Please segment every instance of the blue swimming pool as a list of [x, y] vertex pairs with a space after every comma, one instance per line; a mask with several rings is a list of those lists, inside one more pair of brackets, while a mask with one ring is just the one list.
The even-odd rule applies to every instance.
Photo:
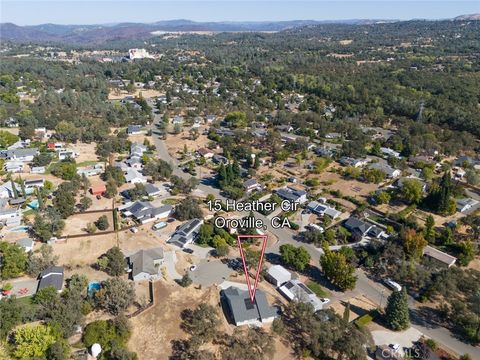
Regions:
[[101, 289], [101, 283], [97, 281], [93, 281], [88, 284], [87, 293], [89, 297], [92, 297], [95, 292]]
[[36, 210], [34, 209], [38, 209], [39, 205], [39, 204], [38, 200], [34, 200], [27, 205], [30, 208]]
[[31, 227], [29, 226], [20, 226], [10, 229], [10, 232], [27, 232], [29, 231]]

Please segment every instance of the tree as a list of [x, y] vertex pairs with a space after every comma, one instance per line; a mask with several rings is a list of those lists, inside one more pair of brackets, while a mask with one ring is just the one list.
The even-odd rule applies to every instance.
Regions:
[[16, 358], [24, 360], [29, 360], [35, 358], [44, 358], [49, 347], [57, 340], [53, 330], [50, 326], [40, 325], [28, 326], [17, 329], [14, 334], [14, 339], [15, 345], [13, 353]]
[[426, 219], [424, 231], [424, 235], [425, 239], [429, 241], [433, 241], [434, 240], [436, 236], [435, 227], [435, 221], [432, 215], [430, 215], [432, 214], [428, 215]]
[[285, 244], [280, 246], [280, 252], [283, 262], [288, 266], [292, 267], [298, 271], [303, 271], [309, 263], [311, 258], [309, 254], [304, 247], [300, 246], [301, 247], [296, 247], [290, 244]]
[[406, 254], [418, 260], [423, 254], [424, 247], [428, 245], [428, 243], [425, 239], [423, 233], [418, 233], [413, 229], [407, 229], [403, 237], [403, 243], [404, 249]]
[[15, 135], [8, 131], [0, 130], [0, 148], [7, 148], [12, 145], [19, 140], [19, 137]]
[[135, 290], [133, 284], [126, 281], [120, 278], [115, 277], [102, 282], [102, 288], [94, 293], [94, 300], [97, 306], [109, 312], [114, 315], [118, 315], [127, 309], [132, 304], [135, 299]]
[[389, 203], [391, 199], [391, 195], [386, 191], [381, 191], [377, 193], [376, 192], [375, 199], [377, 204], [387, 204]]
[[385, 173], [382, 171], [378, 169], [372, 168], [365, 168], [362, 173], [364, 179], [368, 182], [377, 184], [381, 182], [385, 179]]
[[49, 165], [50, 164], [52, 160], [52, 156], [50, 153], [46, 152], [43, 152], [36, 154], [34, 157], [31, 165], [36, 167], [40, 167]]
[[401, 291], [393, 291], [388, 299], [385, 318], [387, 324], [392, 330], [399, 331], [407, 329], [410, 325], [409, 321], [408, 302], [406, 289], [404, 286]]
[[183, 275], [179, 282], [179, 284], [183, 287], [189, 287], [193, 282], [188, 273], [187, 273]]
[[227, 360], [235, 360], [239, 359], [239, 354], [242, 354], [242, 359], [261, 360], [272, 359], [275, 352], [273, 337], [262, 329], [258, 328], [239, 329], [237, 328], [232, 335], [225, 338], [225, 342], [222, 348], [222, 359]]
[[33, 254], [30, 257], [28, 261], [28, 273], [32, 276], [37, 276], [41, 272], [50, 267], [55, 265], [58, 261], [58, 256], [54, 255], [52, 246], [46, 244], [42, 244], [39, 250], [38, 250]]
[[106, 258], [106, 265], [104, 269], [110, 276], [118, 276], [122, 275], [125, 271], [125, 256], [119, 247], [115, 247], [110, 248], [101, 258]]
[[52, 208], [47, 208], [46, 212], [42, 214], [37, 214], [35, 217], [33, 227], [33, 231], [36, 235], [39, 238], [43, 241], [48, 241], [51, 237], [56, 236], [60, 236], [65, 225], [65, 223], [61, 216], [56, 209]]
[[50, 345], [48, 349], [47, 348], [46, 356], [48, 360], [69, 360], [70, 358], [70, 347], [67, 341], [68, 340], [60, 339], [62, 340], [58, 340]]
[[227, 114], [224, 120], [226, 124], [230, 127], [235, 128], [243, 128], [247, 126], [247, 119], [246, 114], [242, 112], [237, 111], [235, 112], [231, 112]]
[[77, 188], [71, 183], [61, 183], [57, 189], [54, 193], [55, 197], [53, 201], [55, 208], [58, 212], [64, 219], [74, 214], [75, 212], [75, 195]]
[[108, 219], [106, 215], [102, 215], [95, 223], [95, 226], [100, 230], [104, 230], [108, 229], [109, 225]]
[[28, 312], [27, 305], [19, 301], [13, 295], [12, 297], [4, 298], [0, 299], [0, 312], [1, 316], [0, 327], [0, 342], [5, 339], [12, 329], [21, 323], [26, 316]]
[[468, 184], [476, 186], [480, 184], [480, 173], [477, 171], [472, 169], [468, 169], [466, 172], [466, 176], [465, 177]]
[[429, 201], [433, 209], [439, 213], [444, 214], [449, 214], [455, 211], [454, 207], [452, 210], [452, 204], [454, 201], [452, 198], [452, 191], [451, 176], [450, 171], [445, 171], [444, 175], [443, 175], [437, 188], [433, 189], [429, 197]]
[[421, 182], [415, 179], [405, 179], [402, 184], [400, 191], [400, 196], [406, 203], [411, 204], [418, 204], [422, 200], [423, 194], [423, 186]]
[[2, 241], [0, 244], [0, 277], [3, 279], [7, 279], [17, 277], [21, 275], [26, 270], [27, 266], [27, 256], [24, 250], [20, 247], [14, 244], [7, 243]]
[[84, 196], [80, 199], [79, 206], [80, 211], [84, 212], [85, 211], [92, 205], [92, 200], [88, 197]]
[[143, 174], [147, 176], [151, 176], [153, 181], [159, 181], [169, 179], [173, 172], [173, 168], [171, 164], [170, 164], [164, 160], [160, 159], [151, 160], [146, 163], [143, 172]]
[[77, 172], [77, 167], [74, 159], [66, 159], [54, 164], [52, 171], [51, 170], [52, 174], [64, 180], [68, 180], [70, 181], [74, 179], [77, 175], [76, 170]]
[[107, 179], [106, 186], [106, 191], [105, 196], [108, 198], [112, 198], [116, 196], [118, 191], [117, 184], [114, 178], [110, 177]]
[[182, 221], [197, 218], [202, 218], [203, 214], [201, 209], [197, 201], [192, 197], [187, 197], [178, 204], [175, 208], [175, 213], [177, 218]]
[[182, 319], [182, 323], [181, 326], [183, 330], [199, 340], [200, 343], [205, 343], [213, 340], [218, 333], [218, 328], [220, 324], [220, 320], [216, 308], [208, 304], [202, 303], [194, 309], [187, 309], [183, 311], [181, 315]]
[[355, 268], [347, 262], [345, 255], [339, 252], [333, 252], [326, 246], [323, 247], [324, 254], [320, 258], [320, 263], [322, 270], [327, 278], [334, 284], [339, 287], [343, 291], [350, 290], [354, 288], [356, 283], [357, 278], [354, 274]]

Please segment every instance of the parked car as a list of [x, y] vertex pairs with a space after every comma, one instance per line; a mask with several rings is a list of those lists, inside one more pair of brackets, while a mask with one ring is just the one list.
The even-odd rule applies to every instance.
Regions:
[[392, 344], [390, 344], [390, 346], [393, 350], [398, 351], [400, 348], [400, 344], [396, 343]]
[[130, 228], [130, 231], [133, 233], [137, 233], [138, 231], [139, 230], [135, 227], [131, 227], [133, 228]]
[[186, 253], [191, 254], [195, 253], [193, 252], [195, 251], [189, 248], [184, 248], [183, 251]]
[[197, 266], [196, 265], [192, 265], [190, 268], [190, 272], [191, 270], [192, 272], [196, 270]]
[[397, 291], [401, 291], [402, 290], [402, 286], [396, 282], [388, 278], [384, 280], [385, 285], [393, 290]]

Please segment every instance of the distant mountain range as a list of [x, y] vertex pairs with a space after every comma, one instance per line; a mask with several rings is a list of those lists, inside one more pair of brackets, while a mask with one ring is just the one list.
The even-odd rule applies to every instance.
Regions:
[[[11, 23], [0, 23], [0, 39], [4, 41], [46, 43], [44, 42], [79, 44], [101, 44], [118, 40], [130, 40], [147, 38], [163, 32], [267, 32], [280, 31], [305, 26], [325, 24], [350, 24], [354, 25], [384, 22], [393, 22], [397, 20], [342, 20], [326, 21], [304, 20], [252, 22], [200, 22], [181, 19], [177, 20], [160, 21], [153, 23], [125, 23], [98, 25], [69, 25], [47, 24], [27, 26], [21, 26]], [[455, 20], [480, 20], [480, 14], [458, 16]]]

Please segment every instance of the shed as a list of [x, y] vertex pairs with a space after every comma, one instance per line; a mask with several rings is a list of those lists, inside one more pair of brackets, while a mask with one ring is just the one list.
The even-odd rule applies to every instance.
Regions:
[[291, 280], [291, 273], [281, 265], [273, 265], [268, 269], [266, 277], [269, 282], [278, 287]]
[[90, 189], [91, 194], [95, 196], [98, 195], [103, 195], [106, 191], [106, 185], [104, 184], [96, 184], [98, 185], [93, 185]]

